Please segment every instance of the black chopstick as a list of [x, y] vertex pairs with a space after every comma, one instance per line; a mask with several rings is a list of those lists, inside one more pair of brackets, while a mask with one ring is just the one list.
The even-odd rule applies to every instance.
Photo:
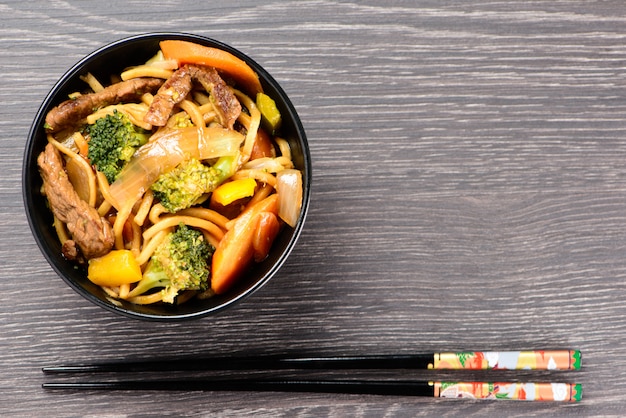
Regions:
[[424, 355], [408, 355], [406, 356], [374, 356], [342, 357], [275, 357], [271, 356], [231, 358], [199, 358], [147, 361], [65, 365], [44, 367], [43, 372], [48, 373], [78, 373], [119, 372], [166, 371], [236, 370], [324, 369], [349, 369], [380, 368], [393, 369], [404, 368], [425, 369], [432, 360], [432, 356]]
[[89, 373], [112, 372], [173, 371], [234, 370], [326, 369], [395, 369], [474, 370], [576, 370], [581, 368], [581, 353], [576, 350], [534, 350], [530, 351], [501, 351], [497, 352], [479, 351], [430, 353], [424, 354], [317, 357], [277, 357], [273, 356], [214, 358], [196, 358], [150, 361], [118, 362], [87, 364], [71, 364], [56, 366], [47, 366], [42, 369], [44, 373]]
[[257, 391], [335, 393], [377, 395], [412, 396], [421, 396], [447, 398], [459, 398], [513, 400], [578, 402], [582, 397], [582, 387], [578, 384], [558, 383], [472, 382], [376, 381], [337, 380], [237, 380], [142, 380], [102, 382], [68, 382], [44, 383], [42, 388], [54, 390], [115, 390], [190, 391]]
[[223, 379], [205, 380], [141, 380], [102, 382], [72, 382], [44, 383], [43, 387], [47, 389], [114, 390], [139, 390], [214, 391], [273, 391], [296, 392], [345, 393], [359, 393], [364, 394], [434, 396], [434, 386], [424, 382], [361, 381], [339, 380], [268, 380], [243, 379], [225, 380]]

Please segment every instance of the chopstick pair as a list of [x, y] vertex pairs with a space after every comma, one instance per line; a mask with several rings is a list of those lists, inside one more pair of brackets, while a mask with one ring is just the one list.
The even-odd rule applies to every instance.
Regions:
[[[441, 370], [580, 370], [582, 360], [580, 350], [534, 350], [530, 351], [488, 351], [452, 352], [406, 355], [315, 357], [255, 357], [188, 359], [51, 366], [42, 369], [45, 374], [159, 372], [219, 370], [341, 369], [418, 369]], [[427, 396], [445, 398], [499, 399], [542, 401], [563, 401], [576, 402], [582, 400], [582, 388], [581, 384], [559, 383], [480, 382], [396, 381], [269, 379], [217, 379], [167, 380], [137, 380], [90, 382], [47, 382], [42, 385], [45, 389], [138, 390], [275, 391]]]

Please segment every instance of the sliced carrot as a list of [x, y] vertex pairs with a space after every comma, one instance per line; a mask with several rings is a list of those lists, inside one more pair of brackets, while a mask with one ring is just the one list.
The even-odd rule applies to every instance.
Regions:
[[254, 97], [263, 90], [258, 77], [254, 70], [245, 62], [227, 51], [186, 41], [178, 40], [166, 40], [160, 42], [160, 47], [166, 60], [176, 60], [179, 64], [196, 64], [210, 66], [227, 73], [244, 86], [247, 93]]
[[250, 155], [250, 160], [265, 157], [276, 157], [276, 152], [270, 136], [266, 133], [264, 129], [259, 129]]
[[256, 217], [257, 221], [257, 225], [253, 239], [254, 259], [257, 262], [261, 262], [268, 256], [274, 240], [280, 231], [281, 225], [276, 215], [270, 212], [262, 212]]
[[258, 216], [264, 212], [277, 213], [277, 195], [274, 194], [258, 202], [249, 208], [233, 221], [233, 225], [224, 236], [218, 245], [212, 257], [211, 288], [217, 295], [226, 292], [249, 265], [254, 256], [254, 240], [259, 221]]

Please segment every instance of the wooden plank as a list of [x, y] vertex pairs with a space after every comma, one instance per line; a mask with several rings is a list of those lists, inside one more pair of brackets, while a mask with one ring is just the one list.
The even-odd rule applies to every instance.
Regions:
[[[145, 414], [248, 416], [540, 416], [621, 415], [625, 407], [623, 355], [625, 344], [626, 211], [624, 65], [626, 61], [626, 6], [622, 1], [483, 2], [407, 1], [345, 3], [337, 1], [204, 3], [113, 1], [105, 2], [42, 2], [4, 1], [0, 7], [1, 104], [0, 133], [0, 264], [2, 268], [0, 302], [0, 414], [10, 416], [64, 416]], [[26, 135], [37, 108], [58, 77], [84, 55], [106, 43], [135, 33], [156, 30], [180, 30], [209, 36], [240, 48], [269, 70], [290, 95], [308, 133], [314, 165], [313, 199], [303, 235], [283, 269], [264, 288], [232, 309], [202, 320], [179, 324], [146, 323], [111, 315], [74, 294], [50, 269], [33, 240], [22, 208], [21, 165]], [[579, 406], [529, 403], [436, 402], [420, 398], [314, 394], [200, 393], [51, 393], [41, 390], [41, 366], [62, 362], [179, 355], [276, 354], [376, 354], [450, 350], [573, 348], [583, 350], [583, 371], [554, 378], [584, 383], [584, 402]], [[504, 374], [509, 378], [551, 380], [552, 374]], [[360, 377], [393, 377], [389, 372], [353, 372]], [[432, 374], [402, 372], [401, 378], [423, 378]]]

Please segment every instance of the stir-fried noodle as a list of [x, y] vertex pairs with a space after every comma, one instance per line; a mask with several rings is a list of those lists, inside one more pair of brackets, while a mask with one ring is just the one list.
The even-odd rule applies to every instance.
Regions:
[[[278, 199], [268, 200], [277, 193], [277, 173], [295, 174], [297, 181], [301, 180], [292, 160], [289, 143], [263, 127], [263, 116], [252, 96], [233, 85], [219, 84], [213, 90], [194, 79], [183, 99], [174, 97], [180, 91], [175, 79], [183, 73], [177, 60], [167, 59], [160, 52], [146, 63], [112, 76], [112, 81], [123, 82], [134, 79], [159, 78], [169, 90], [146, 92], [134, 99], [100, 106], [85, 117], [79, 117], [58, 127], [48, 128], [48, 142], [60, 153], [67, 176], [77, 196], [94, 210], [112, 232], [111, 247], [94, 257], [87, 256], [85, 248], [92, 237], [84, 237], [79, 243], [78, 232], [67, 219], [81, 214], [60, 215], [63, 209], [52, 207], [55, 229], [64, 247], [75, 240], [79, 247], [65, 256], [88, 266], [90, 279], [101, 286], [110, 297], [142, 304], [166, 301], [180, 303], [192, 297], [207, 297], [224, 291], [247, 266], [230, 267], [226, 264], [249, 263], [267, 256], [268, 246], [285, 223], [293, 226], [294, 220], [280, 218], [285, 209], [277, 206]], [[182, 285], [174, 280], [142, 291], [139, 285], [152, 261], [181, 225], [201, 233], [195, 237], [220, 254], [206, 260], [208, 275], [203, 282], [194, 286]], [[134, 149], [134, 153], [114, 179], [99, 169], [90, 156], [93, 127], [98, 121], [112, 115], [121, 115], [146, 136], [146, 142]], [[181, 208], [172, 209], [153, 185], [191, 160], [199, 160], [203, 166], [199, 169], [212, 168], [223, 177], [192, 198], [191, 203]], [[95, 79], [91, 73], [80, 77], [85, 83], [86, 92], [72, 94], [74, 98], [103, 91], [116, 82]], [[162, 100], [168, 94], [173, 103], [162, 126], [156, 126], [149, 122], [157, 100]], [[229, 189], [216, 190], [225, 185], [243, 179], [254, 179], [253, 190], [244, 190], [243, 182], [231, 184]], [[287, 198], [299, 210], [301, 191], [301, 182], [299, 193]], [[124, 270], [123, 260], [128, 260], [129, 278], [122, 279], [118, 267]], [[48, 196], [56, 192], [44, 177], [44, 191]], [[235, 109], [236, 117], [229, 123], [227, 105]], [[241, 256], [241, 259], [222, 261], [229, 255]], [[188, 184], [183, 182], [180, 187], [186, 193]], [[97, 263], [113, 255], [109, 263]], [[194, 71], [206, 71], [200, 64]], [[213, 282], [225, 281], [224, 287]], [[132, 269], [135, 265], [139, 267], [139, 272]]]

